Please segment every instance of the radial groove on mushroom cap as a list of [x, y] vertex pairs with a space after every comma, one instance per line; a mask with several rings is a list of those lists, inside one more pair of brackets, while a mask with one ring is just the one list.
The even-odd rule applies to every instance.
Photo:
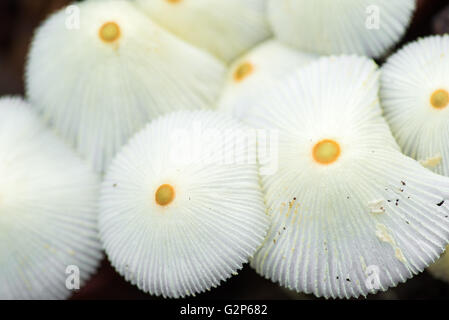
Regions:
[[289, 47], [275, 40], [269, 40], [264, 42], [236, 60], [231, 66], [224, 89], [221, 94], [218, 103], [218, 109], [231, 114], [239, 119], [244, 118], [246, 113], [251, 112], [252, 104], [250, 103], [252, 96], [260, 94], [260, 84], [263, 83], [265, 87], [269, 87], [271, 83], [285, 77], [294, 72], [301, 67], [318, 58], [316, 55], [302, 52]]
[[[262, 247], [256, 254], [251, 263], [258, 273], [291, 289], [326, 297], [355, 297], [391, 287], [421, 271], [438, 257], [449, 240], [449, 203], [439, 206], [440, 200], [449, 198], [449, 179], [437, 175], [425, 169], [415, 161], [401, 154], [382, 115], [377, 95], [379, 74], [374, 63], [363, 57], [326, 57], [305, 67], [295, 75], [281, 81], [252, 101], [255, 106], [245, 120], [256, 128], [279, 129], [279, 170], [273, 175], [263, 177], [262, 182], [272, 223], [269, 234]], [[339, 152], [324, 152], [326, 160], [332, 155], [332, 162], [321, 163], [314, 158], [314, 148], [324, 141], [331, 141], [338, 146]]]
[[123, 143], [149, 120], [167, 112], [183, 109], [210, 108], [215, 101], [222, 86], [226, 70], [223, 63], [211, 55], [179, 39], [153, 22], [128, 1], [91, 1], [80, 3], [80, 29], [73, 30], [66, 26], [67, 16], [64, 10], [60, 11], [48, 18], [38, 30], [33, 42], [27, 67], [26, 85], [28, 97], [49, 123], [53, 125], [61, 136], [73, 146], [99, 171], [103, 171]]
[[301, 49], [322, 54], [345, 54], [352, 53], [376, 57], [380, 57], [402, 37], [412, 17], [415, 6], [415, 0], [397, 0], [393, 1], [377, 0], [312, 0], [268, 0], [268, 15], [275, 34], [279, 39], [297, 47]]
[[205, 49], [228, 63], [256, 44], [271, 36], [265, 14], [266, 0], [179, 0], [174, 3], [166, 0], [137, 0], [137, 4], [154, 20], [183, 39], [198, 47]]
[[[216, 286], [237, 272], [262, 243], [269, 223], [265, 210], [255, 159], [255, 146], [239, 142], [246, 130], [244, 126], [229, 117], [208, 111], [176, 112], [153, 121], [133, 138], [116, 157], [107, 173], [102, 189], [100, 204], [100, 232], [108, 257], [117, 271], [143, 291], [166, 297], [182, 297], [202, 292]], [[254, 155], [254, 162], [233, 162], [229, 154], [242, 161], [249, 155]], [[226, 162], [220, 163], [224, 155]]]
[[449, 35], [443, 36], [434, 36], [422, 39], [407, 45], [391, 57], [382, 68], [381, 87], [380, 95], [386, 118], [396, 138], [404, 153], [418, 160], [437, 173], [449, 176], [449, 44]]
[[[66, 281], [72, 275], [76, 278], [77, 267], [82, 285], [96, 269], [102, 256], [97, 229], [97, 212], [98, 178], [70, 149], [43, 126], [25, 102], [18, 98], [1, 98], [0, 103], [0, 283], [0, 299], [64, 299], [72, 294], [70, 287], [66, 287]], [[66, 269], [73, 265], [76, 269]]]

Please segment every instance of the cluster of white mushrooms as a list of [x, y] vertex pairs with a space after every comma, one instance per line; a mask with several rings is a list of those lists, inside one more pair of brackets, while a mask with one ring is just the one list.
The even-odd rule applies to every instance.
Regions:
[[[297, 292], [312, 293], [318, 297], [347, 298], [363, 296], [393, 287], [425, 269], [439, 258], [449, 241], [449, 123], [449, 36], [434, 36], [409, 44], [391, 56], [380, 70], [371, 58], [382, 57], [399, 41], [410, 23], [415, 7], [415, 0], [345, 0], [88, 0], [77, 4], [80, 10], [80, 28], [68, 28], [66, 9], [51, 15], [36, 32], [29, 55], [26, 74], [26, 102], [20, 98], [1, 98], [0, 106], [0, 299], [63, 299], [72, 293], [66, 285], [67, 266], [78, 267], [82, 285], [96, 270], [104, 249], [110, 262], [125, 279], [151, 294], [174, 298], [198, 294], [219, 285], [248, 263], [261, 275]], [[277, 169], [261, 175], [260, 147], [268, 144], [256, 135], [255, 142], [240, 139], [252, 130], [278, 133], [270, 148], [276, 152]], [[449, 258], [442, 258], [430, 268], [437, 276], [449, 279]], [[368, 7], [379, 11], [379, 28], [366, 27]], [[377, 273], [374, 283], [370, 277], [373, 265]]]

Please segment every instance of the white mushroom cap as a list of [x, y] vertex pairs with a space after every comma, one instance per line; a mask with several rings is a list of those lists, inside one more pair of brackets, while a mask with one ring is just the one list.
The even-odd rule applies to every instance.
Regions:
[[262, 181], [272, 225], [264, 245], [256, 254], [251, 263], [258, 273], [288, 288], [325, 297], [358, 297], [394, 286], [421, 271], [439, 257], [449, 239], [449, 200], [449, 179], [425, 170], [418, 162], [401, 154], [382, 116], [377, 95], [379, 74], [374, 63], [366, 58], [352, 56], [321, 58], [302, 69], [296, 75], [282, 81], [260, 95], [252, 114], [247, 116], [247, 122], [257, 128], [270, 128], [279, 130], [279, 169], [275, 174], [264, 176]]
[[[443, 36], [432, 36], [410, 43], [389, 58], [387, 62], [382, 68], [381, 95], [382, 105], [387, 119], [396, 138], [404, 153], [419, 161], [424, 166], [437, 173], [449, 176], [449, 39], [449, 35]], [[449, 281], [448, 255], [446, 253], [437, 263], [431, 266], [428, 270], [439, 279]]]
[[43, 126], [25, 102], [17, 98], [1, 98], [0, 103], [0, 283], [0, 299], [64, 299], [73, 293], [65, 285], [72, 271], [66, 273], [68, 265], [79, 267], [81, 284], [88, 279], [96, 269], [102, 256], [97, 229], [97, 215], [98, 177], [64, 144]]
[[260, 95], [260, 84], [264, 82], [267, 88], [270, 83], [286, 76], [301, 67], [316, 59], [318, 56], [313, 54], [301, 52], [283, 44], [276, 40], [268, 40], [250, 51], [233, 63], [229, 71], [225, 87], [219, 99], [218, 105], [218, 109], [231, 114], [237, 118], [241, 119], [245, 118], [245, 114], [249, 112], [252, 107], [251, 100], [254, 95]]
[[227, 116], [209, 111], [183, 112], [173, 113], [153, 121], [133, 138], [116, 157], [106, 175], [100, 198], [100, 234], [109, 259], [119, 273], [142, 290], [151, 294], [177, 298], [202, 292], [216, 286], [237, 272], [253, 255], [264, 239], [269, 222], [265, 209], [255, 158], [255, 143], [241, 143], [240, 139], [247, 129], [238, 122]]
[[154, 23], [129, 2], [118, 1], [93, 1], [80, 3], [80, 29], [71, 29], [66, 26], [68, 16], [64, 9], [53, 15], [38, 29], [32, 45], [27, 68], [27, 94], [32, 103], [39, 109], [45, 119], [100, 172], [106, 167], [120, 146], [149, 120], [166, 112], [182, 109], [211, 108], [222, 86], [226, 70], [224, 64], [212, 56], [180, 40]]
[[405, 154], [412, 157], [437, 173], [449, 176], [449, 41], [449, 35], [443, 36], [434, 36], [422, 39], [407, 45], [388, 59], [387, 63], [382, 67], [381, 88], [381, 100], [385, 115], [398, 142]]
[[268, 0], [268, 15], [275, 34], [279, 39], [297, 47], [301, 49], [322, 54], [347, 54], [352, 53], [374, 57], [380, 57], [402, 37], [411, 20], [415, 7], [415, 0], [396, 0], [392, 1], [378, 0], [352, 0], [340, 1], [318, 0]]
[[137, 0], [137, 4], [155, 21], [183, 39], [199, 47], [207, 50], [228, 63], [261, 41], [270, 37], [270, 32], [266, 17], [266, 0], [149, 0]]

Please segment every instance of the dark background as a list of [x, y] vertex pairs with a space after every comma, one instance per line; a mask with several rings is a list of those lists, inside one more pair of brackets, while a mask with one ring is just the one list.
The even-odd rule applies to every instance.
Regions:
[[[28, 49], [34, 30], [48, 14], [69, 4], [70, 0], [0, 0], [0, 96], [9, 95], [24, 95], [23, 73]], [[210, 292], [198, 295], [198, 299], [317, 299], [312, 296], [296, 294], [288, 291], [259, 276], [247, 266], [239, 274]], [[122, 279], [105, 259], [98, 273], [79, 292], [75, 293], [72, 299], [157, 299], [142, 292]], [[418, 8], [412, 24], [403, 40], [398, 47], [419, 37], [435, 34], [449, 33], [449, 0], [418, 0]], [[433, 278], [425, 272], [404, 283], [384, 293], [369, 296], [368, 299], [445, 299], [449, 298], [449, 285]], [[382, 63], [382, 59], [377, 62]]]

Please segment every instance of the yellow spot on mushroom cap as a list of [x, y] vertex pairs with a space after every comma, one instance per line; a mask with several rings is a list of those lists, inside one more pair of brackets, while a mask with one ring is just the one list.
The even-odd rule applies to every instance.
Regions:
[[370, 211], [370, 213], [375, 214], [380, 214], [385, 213], [386, 210], [385, 201], [382, 199], [378, 200], [371, 201], [368, 203], [368, 207]]
[[114, 22], [107, 22], [100, 28], [99, 32], [100, 40], [101, 38], [104, 42], [111, 43], [115, 41], [119, 38], [121, 33], [120, 28], [118, 24]]
[[432, 106], [437, 109], [442, 109], [449, 105], [449, 94], [446, 90], [442, 89], [439, 89], [432, 93], [430, 100]]
[[234, 73], [234, 80], [237, 82], [239, 82], [243, 80], [253, 72], [254, 68], [252, 64], [248, 62], [245, 62], [238, 66]]
[[400, 249], [392, 235], [390, 234], [388, 229], [384, 224], [378, 223], [376, 225], [376, 232], [375, 232], [378, 239], [391, 245], [394, 251], [395, 257], [400, 261], [403, 263], [407, 262], [405, 257], [403, 254], [402, 250]]
[[435, 168], [437, 166], [442, 162], [442, 156], [438, 154], [438, 155], [424, 159], [419, 161], [423, 166], [429, 169]]
[[181, 2], [181, 0], [165, 0], [168, 2], [172, 4], [175, 4]]
[[171, 185], [167, 184], [162, 184], [157, 190], [155, 194], [155, 200], [158, 205], [162, 206], [166, 206], [171, 203], [172, 203], [175, 197], [175, 191], [173, 187]]
[[326, 139], [319, 142], [314, 146], [312, 154], [315, 161], [320, 164], [326, 164], [324, 165], [330, 164], [336, 161], [340, 155], [341, 152], [339, 144], [332, 140]]

